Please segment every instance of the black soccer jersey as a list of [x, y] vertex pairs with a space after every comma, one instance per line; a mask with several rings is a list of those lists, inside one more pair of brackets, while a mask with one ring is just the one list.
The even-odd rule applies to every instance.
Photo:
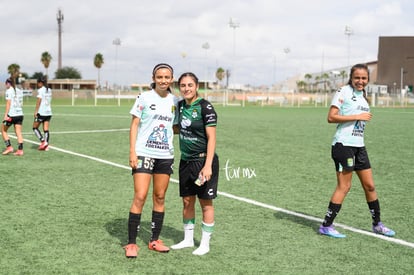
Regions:
[[207, 151], [207, 139], [205, 127], [217, 126], [217, 115], [212, 105], [207, 101], [202, 98], [199, 98], [190, 105], [187, 105], [184, 100], [179, 102], [179, 118], [180, 132], [179, 137], [180, 143], [181, 159], [189, 161], [205, 158]]

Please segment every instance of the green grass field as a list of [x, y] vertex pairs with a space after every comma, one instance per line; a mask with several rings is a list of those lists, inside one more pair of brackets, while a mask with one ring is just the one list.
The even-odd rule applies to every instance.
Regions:
[[[99, 107], [55, 105], [51, 129], [51, 149], [47, 152], [37, 151], [38, 142], [31, 131], [33, 105], [26, 104], [24, 125], [25, 153], [24, 157], [2, 156], [0, 162], [1, 171], [0, 178], [0, 274], [244, 274], [414, 274], [414, 236], [412, 232], [414, 224], [414, 168], [414, 109], [373, 109], [373, 119], [367, 127], [366, 144], [370, 157], [382, 209], [382, 218], [385, 224], [397, 232], [395, 239], [379, 238], [371, 233], [371, 220], [361, 187], [355, 175], [353, 186], [336, 221], [339, 230], [348, 236], [344, 239], [334, 239], [316, 234], [336, 183], [334, 167], [330, 157], [330, 144], [335, 126], [326, 122], [327, 108], [229, 107], [216, 106], [219, 117], [217, 152], [220, 158], [219, 197], [215, 200], [216, 214], [216, 225], [209, 254], [200, 257], [191, 255], [192, 248], [161, 254], [148, 250], [146, 246], [150, 235], [151, 199], [145, 204], [138, 244], [141, 248], [137, 259], [126, 259], [122, 247], [127, 242], [127, 219], [133, 192], [132, 178], [128, 166], [129, 105], [119, 107], [103, 106]], [[177, 172], [176, 168], [167, 194], [165, 222], [161, 237], [168, 246], [182, 240], [181, 200], [178, 195]], [[198, 245], [201, 235], [201, 214], [197, 207], [195, 239]], [[175, 168], [178, 164], [179, 154], [177, 145]]]

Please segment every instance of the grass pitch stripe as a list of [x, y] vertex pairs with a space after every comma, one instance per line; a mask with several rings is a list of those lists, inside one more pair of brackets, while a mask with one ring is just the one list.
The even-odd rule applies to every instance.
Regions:
[[[243, 202], [261, 207], [301, 218], [312, 221], [318, 222], [322, 223], [322, 219], [303, 214], [285, 209], [277, 207], [263, 203], [250, 199], [236, 196], [225, 192], [218, 191], [218, 194], [229, 198]], [[388, 237], [363, 230], [352, 227], [339, 223], [335, 223], [335, 226], [357, 233], [381, 239], [390, 242], [409, 247], [414, 248], [414, 244], [400, 239]], [[132, 169], [128, 166], [119, 164], [83, 154], [78, 153], [53, 146], [49, 146], [49, 148], [60, 152], [84, 158], [110, 165], [112, 166], [129, 170]], [[24, 141], [33, 144], [40, 144], [39, 142], [35, 142], [30, 140], [24, 139]], [[170, 181], [173, 182], [178, 183], [178, 180], [170, 178]]]

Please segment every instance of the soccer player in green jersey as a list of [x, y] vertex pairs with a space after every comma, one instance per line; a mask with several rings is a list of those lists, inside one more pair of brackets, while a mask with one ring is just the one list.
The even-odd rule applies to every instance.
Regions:
[[349, 83], [337, 91], [332, 100], [328, 115], [328, 123], [337, 123], [336, 132], [332, 144], [332, 158], [335, 164], [337, 179], [337, 185], [331, 197], [328, 208], [323, 222], [319, 229], [320, 234], [336, 238], [343, 238], [346, 236], [338, 232], [333, 226], [333, 222], [340, 209], [345, 198], [351, 187], [353, 171], [357, 174], [363, 188], [370, 213], [372, 217], [372, 229], [374, 233], [380, 234], [391, 237], [395, 235], [394, 231], [384, 226], [380, 218], [380, 207], [378, 198], [374, 183], [371, 167], [367, 151], [364, 144], [364, 132], [367, 122], [371, 120], [372, 116], [368, 102], [365, 96], [365, 88], [369, 81], [369, 71], [367, 66], [363, 64], [358, 64], [351, 67]]
[[188, 72], [180, 76], [178, 83], [181, 95], [183, 98], [178, 105], [179, 111], [178, 116], [179, 136], [181, 156], [179, 170], [179, 175], [180, 195], [183, 201], [184, 240], [170, 247], [173, 249], [180, 249], [194, 246], [195, 204], [197, 195], [202, 211], [202, 235], [199, 247], [193, 251], [193, 255], [203, 255], [209, 252], [210, 248], [210, 240], [214, 227], [214, 212], [213, 199], [217, 197], [217, 192], [219, 169], [219, 159], [215, 152], [216, 142], [216, 135], [217, 115], [213, 107], [209, 102], [198, 95], [199, 82], [195, 74]]

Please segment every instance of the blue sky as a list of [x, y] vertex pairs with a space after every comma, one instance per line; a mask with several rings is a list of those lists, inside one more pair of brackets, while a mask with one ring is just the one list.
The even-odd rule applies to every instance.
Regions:
[[[22, 70], [30, 75], [39, 71], [45, 71], [40, 61], [41, 52], [48, 51], [54, 57], [48, 72], [52, 77], [57, 68], [58, 55], [57, 12], [60, 7], [64, 15], [63, 27], [62, 60], [63, 65], [77, 68], [85, 79], [97, 79], [97, 70], [93, 65], [93, 58], [98, 52], [103, 54], [105, 62], [101, 70], [101, 82], [113, 83], [116, 79], [119, 84], [128, 85], [132, 83], [150, 83], [152, 67], [159, 62], [169, 62], [175, 69], [175, 78], [185, 71], [193, 71], [202, 79], [214, 79], [214, 73], [218, 67], [231, 70], [233, 76], [230, 82], [254, 85], [270, 85], [293, 75], [319, 72], [323, 69], [336, 68], [355, 63], [375, 61], [377, 57], [379, 36], [414, 36], [414, 26], [412, 19], [414, 0], [392, 0], [340, 1], [318, 0], [309, 1], [297, 0], [284, 1], [274, 0], [199, 0], [195, 1], [183, 0], [135, 1], [131, 0], [111, 1], [85, 0], [81, 1], [57, 0], [28, 1], [22, 0], [8, 1], [0, 0], [2, 11], [0, 18], [2, 25], [2, 45], [0, 49], [0, 76], [4, 79], [7, 75], [7, 66], [13, 63], [19, 64]], [[239, 25], [233, 28], [229, 26], [230, 17]], [[115, 46], [112, 41], [118, 37], [121, 41], [121, 46]], [[344, 35], [346, 25], [351, 28], [352, 34]], [[207, 42], [209, 47], [203, 47]]]

